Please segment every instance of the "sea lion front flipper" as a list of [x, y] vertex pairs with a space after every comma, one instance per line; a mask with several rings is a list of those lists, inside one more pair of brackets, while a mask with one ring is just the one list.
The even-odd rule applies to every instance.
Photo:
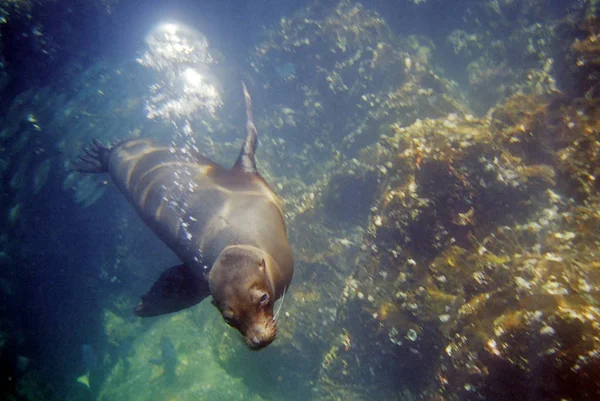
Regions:
[[210, 295], [209, 285], [202, 275], [196, 273], [190, 268], [185, 265], [178, 265], [164, 271], [148, 292], [142, 296], [140, 304], [134, 308], [134, 312], [137, 316], [144, 317], [149, 317], [176, 312], [187, 308], [197, 304]]

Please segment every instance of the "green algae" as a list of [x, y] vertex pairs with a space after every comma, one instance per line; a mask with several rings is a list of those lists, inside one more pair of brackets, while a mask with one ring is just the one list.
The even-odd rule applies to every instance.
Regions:
[[[180, 401], [204, 399], [210, 400], [233, 399], [256, 401], [264, 400], [259, 394], [252, 394], [241, 378], [232, 375], [221, 367], [219, 354], [214, 347], [215, 338], [220, 337], [227, 328], [222, 322], [218, 314], [210, 304], [203, 304], [199, 308], [159, 319], [146, 331], [135, 339], [131, 345], [132, 350], [130, 354], [116, 363], [115, 367], [105, 380], [98, 395], [98, 400], [105, 401], [132, 400]], [[162, 367], [148, 362], [160, 354], [160, 339], [165, 336], [169, 338], [177, 351], [178, 364], [173, 382], [168, 382]]]

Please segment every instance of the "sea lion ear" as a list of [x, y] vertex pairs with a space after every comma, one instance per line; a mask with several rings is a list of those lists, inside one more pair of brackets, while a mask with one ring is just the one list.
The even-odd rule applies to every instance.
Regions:
[[264, 273], [266, 270], [266, 263], [264, 257], [259, 264], [259, 267], [260, 271]]

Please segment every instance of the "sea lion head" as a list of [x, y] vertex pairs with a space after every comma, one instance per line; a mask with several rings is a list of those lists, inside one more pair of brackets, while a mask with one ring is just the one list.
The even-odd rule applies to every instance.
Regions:
[[277, 333], [277, 328], [273, 313], [273, 307], [276, 299], [274, 286], [269, 273], [276, 262], [265, 252], [257, 248], [248, 246], [231, 246], [223, 250], [212, 267], [209, 276], [209, 283], [214, 305], [218, 308], [227, 324], [237, 329], [242, 335], [247, 345], [254, 350], [258, 350], [267, 346], [274, 340]]

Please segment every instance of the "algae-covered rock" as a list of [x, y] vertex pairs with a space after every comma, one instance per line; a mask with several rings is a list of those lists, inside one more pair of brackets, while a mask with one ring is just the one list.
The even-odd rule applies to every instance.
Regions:
[[359, 4], [344, 0], [330, 6], [309, 8], [280, 21], [280, 25], [268, 31], [267, 39], [260, 43], [251, 61], [258, 102], [261, 98], [269, 99], [268, 104], [258, 104], [267, 114], [258, 117], [260, 131], [277, 138], [289, 151], [282, 166], [286, 170], [293, 166], [291, 173], [303, 173], [310, 182], [325, 170], [321, 163], [335, 157], [340, 152], [355, 154], [361, 147], [374, 142], [382, 126], [391, 121], [400, 121], [409, 124], [419, 118], [442, 116], [462, 109], [457, 88], [435, 72], [432, 66], [433, 44], [425, 38], [413, 36], [400, 39], [393, 34], [383, 17]]
[[[205, 303], [195, 309], [157, 319], [150, 329], [135, 338], [132, 344], [130, 353], [117, 362], [99, 390], [98, 399], [103, 401], [116, 400], [192, 400], [204, 399], [209, 400], [234, 399], [238, 400], [259, 401], [264, 399], [260, 393], [261, 389], [251, 389], [242, 378], [225, 370], [220, 364], [219, 348], [215, 346], [219, 338], [227, 339], [230, 335], [228, 327], [224, 325], [220, 316], [210, 303]], [[175, 350], [177, 360], [173, 378], [165, 373], [166, 365], [155, 360], [161, 358], [161, 338], [168, 338]], [[244, 345], [236, 339], [241, 353]], [[235, 348], [235, 342], [231, 341], [228, 346]]]
[[597, 193], [600, 186], [595, 178], [600, 172], [600, 167], [597, 156], [599, 151], [600, 141], [597, 116], [600, 111], [598, 99], [589, 97], [571, 99], [558, 93], [553, 96], [516, 96], [509, 99], [495, 110], [492, 116], [492, 128], [494, 136], [510, 153], [530, 164], [542, 163], [553, 167], [560, 182], [565, 186], [566, 194], [580, 200]]
[[[392, 127], [393, 137], [383, 137], [378, 144], [361, 152], [359, 164], [371, 166], [375, 178], [369, 180], [376, 183], [375, 197], [367, 210], [369, 214], [369, 235], [363, 237], [362, 247], [369, 252], [359, 259], [358, 268], [343, 295], [347, 301], [340, 310], [336, 324], [342, 340], [334, 343], [322, 368], [320, 391], [327, 393], [329, 387], [343, 383], [376, 391], [383, 397], [398, 387], [408, 387], [417, 392], [423, 391], [434, 376], [439, 347], [443, 344], [442, 325], [461, 301], [463, 295], [447, 289], [459, 282], [434, 271], [432, 260], [444, 250], [457, 244], [468, 248], [471, 236], [480, 231], [489, 230], [497, 224], [518, 221], [526, 216], [528, 204], [539, 204], [552, 181], [534, 174], [527, 176], [525, 167], [513, 165], [491, 141], [488, 123], [469, 116], [452, 115], [446, 119], [418, 121], [407, 128]], [[339, 188], [331, 187], [338, 193], [343, 192]], [[324, 202], [331, 202], [325, 193]]]
[[[597, 395], [596, 334], [598, 275], [594, 273], [600, 231], [596, 228], [598, 192], [595, 185], [596, 159], [588, 157], [598, 143], [594, 121], [573, 116], [581, 103], [570, 104], [559, 94], [549, 97], [515, 96], [496, 109], [489, 120], [465, 115], [451, 115], [444, 119], [418, 121], [407, 127], [392, 126], [377, 144], [362, 150], [354, 165], [364, 167], [377, 185], [369, 212], [369, 226], [360, 246], [365, 252], [357, 261], [357, 270], [347, 282], [329, 350], [323, 360], [317, 395], [340, 394], [340, 386], [358, 392], [387, 398], [400, 386], [433, 399], [517, 399], [528, 390], [540, 395], [553, 394], [552, 399], [594, 399]], [[331, 179], [349, 186], [331, 185], [332, 195], [324, 189], [316, 205], [324, 209], [330, 204], [335, 208], [336, 195], [360, 187], [360, 175], [344, 164]], [[583, 104], [594, 115], [595, 101], [589, 100]], [[535, 381], [538, 375], [550, 375], [554, 381]], [[571, 193], [587, 202], [577, 206]], [[516, 384], [507, 387], [506, 377]], [[579, 238], [580, 231], [585, 231], [587, 238]], [[579, 157], [565, 157], [570, 152]]]
[[[599, 250], [597, 244], [600, 232], [597, 228], [597, 197], [589, 205], [566, 209], [552, 224], [552, 229], [536, 234], [542, 237], [540, 242], [531, 240], [531, 225], [497, 233], [484, 240], [485, 248], [480, 249], [481, 260], [498, 261], [477, 274], [478, 281], [486, 283], [487, 287], [477, 291], [459, 308], [455, 319], [448, 324], [447, 339], [437, 376], [443, 393], [449, 399], [472, 400], [484, 398], [493, 400], [508, 399], [524, 399], [523, 393], [536, 398], [592, 400], [600, 395], [598, 362], [599, 330], [597, 323], [599, 308], [597, 297], [600, 286], [597, 261]], [[576, 228], [583, 225], [592, 229], [576, 233]], [[459, 261], [459, 266], [469, 265], [467, 260]], [[494, 270], [503, 270], [502, 275], [494, 274]], [[511, 386], [506, 385], [507, 377], [511, 382]]]
[[104, 311], [104, 325], [105, 333], [110, 343], [117, 346], [126, 341], [134, 338], [134, 334], [139, 334], [140, 320], [131, 318], [127, 319], [108, 309]]
[[[476, 114], [483, 114], [499, 102], [518, 93], [543, 95], [554, 91], [558, 87], [569, 92], [574, 88], [573, 70], [570, 66], [569, 47], [573, 41], [581, 36], [576, 21], [583, 16], [585, 2], [547, 2], [539, 0], [513, 1], [470, 1], [468, 6], [456, 10], [465, 24], [458, 24], [446, 34], [445, 40], [436, 43], [440, 48], [439, 53], [445, 55], [444, 63], [450, 76], [462, 83], [471, 108]], [[438, 4], [430, 3], [432, 19], [437, 15]]]

